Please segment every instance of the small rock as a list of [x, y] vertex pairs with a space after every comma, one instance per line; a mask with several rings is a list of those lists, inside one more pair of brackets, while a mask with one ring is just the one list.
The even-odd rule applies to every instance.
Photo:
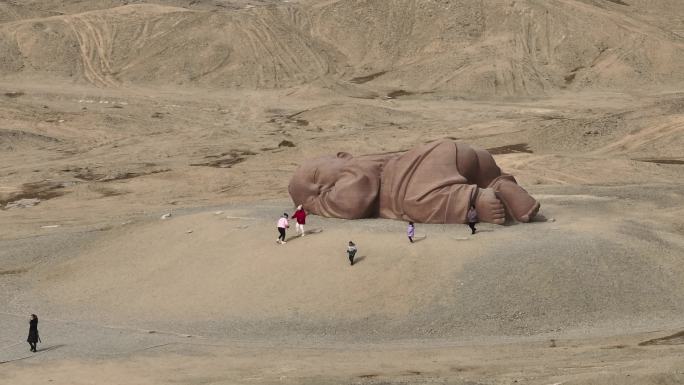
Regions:
[[295, 147], [295, 145], [292, 141], [286, 140], [282, 140], [278, 145], [278, 147]]
[[160, 219], [164, 220], [170, 218], [172, 214], [171, 213], [167, 213], [163, 215], [162, 215]]
[[551, 218], [550, 217], [549, 222], [555, 222], [556, 221], [555, 218]]
[[5, 209], [10, 210], [8, 209], [21, 208], [27, 208], [32, 207], [40, 203], [41, 201], [40, 199], [34, 198], [27, 198], [25, 199], [21, 199], [16, 201], [10, 202], [5, 205]]
[[193, 230], [188, 230], [187, 229], [186, 234], [190, 234], [193, 233]]
[[217, 211], [213, 214], [218, 215], [219, 215], [223, 214], [223, 211]]
[[61, 226], [59, 225], [43, 225], [45, 226], [41, 226], [41, 228], [57, 228]]

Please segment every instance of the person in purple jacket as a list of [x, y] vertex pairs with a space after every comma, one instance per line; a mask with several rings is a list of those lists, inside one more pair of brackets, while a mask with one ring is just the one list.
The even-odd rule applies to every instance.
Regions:
[[410, 242], [412, 243], [414, 242], [415, 232], [415, 226], [413, 221], [409, 222], [407, 230], [407, 235]]
[[473, 206], [472, 204], [467, 213], [467, 218], [468, 226], [469, 226], [471, 230], [471, 234], [475, 234], [477, 230], [474, 225], [478, 222], [478, 218], [477, 211], [474, 205]]

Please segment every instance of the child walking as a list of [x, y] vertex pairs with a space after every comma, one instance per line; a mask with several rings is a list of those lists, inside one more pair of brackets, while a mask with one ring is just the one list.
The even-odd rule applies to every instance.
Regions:
[[350, 266], [353, 266], [354, 262], [354, 258], [356, 253], [357, 253], [357, 248], [353, 241], [349, 241], [347, 249], [348, 257], [350, 262]]
[[285, 244], [286, 229], [289, 228], [288, 215], [287, 213], [284, 213], [282, 217], [278, 220], [277, 225], [278, 233], [279, 231], [279, 236], [276, 242], [280, 244]]
[[410, 242], [412, 243], [414, 242], [415, 232], [415, 227], [414, 222], [409, 222], [407, 230], [407, 235]]
[[474, 204], [473, 206], [472, 204], [467, 213], [468, 226], [469, 226], [471, 230], [471, 234], [475, 234], [477, 230], [476, 231], [475, 225], [478, 221], [477, 211], [476, 210]]

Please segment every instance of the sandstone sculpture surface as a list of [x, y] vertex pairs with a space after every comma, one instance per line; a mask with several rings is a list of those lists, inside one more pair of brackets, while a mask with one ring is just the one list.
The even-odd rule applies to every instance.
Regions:
[[307, 211], [321, 216], [354, 219], [377, 217], [414, 221], [424, 223], [465, 223], [467, 210], [472, 204], [476, 207], [480, 221], [501, 224], [505, 222], [507, 216], [520, 222], [529, 222], [536, 214], [540, 205], [528, 192], [518, 185], [513, 176], [502, 173], [489, 152], [449, 140], [440, 140], [417, 147], [407, 152], [398, 154], [367, 155], [356, 157], [344, 152], [305, 161], [295, 172], [289, 184], [289, 192], [295, 204], [302, 204]]

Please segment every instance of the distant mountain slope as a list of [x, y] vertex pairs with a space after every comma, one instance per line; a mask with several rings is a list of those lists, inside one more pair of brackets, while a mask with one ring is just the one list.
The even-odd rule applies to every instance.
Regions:
[[[676, 2], [650, 7], [647, 0], [635, 1], [633, 5], [622, 5], [620, 1], [596, 0], [495, 0], [480, 2], [463, 0], [441, 1], [397, 0], [313, 1], [241, 8], [239, 2], [229, 2], [220, 7], [203, 2], [182, 8], [179, 1], [158, 1], [174, 5], [136, 4], [106, 8], [122, 2], [104, 1], [87, 2], [44, 2], [51, 6], [4, 4], [14, 15], [0, 24], [0, 76], [56, 77], [85, 81], [101, 86], [115, 86], [129, 83], [178, 84], [200, 86], [262, 88], [286, 87], [324, 79], [337, 82], [350, 80], [372, 89], [408, 89], [414, 91], [446, 91], [466, 96], [509, 95], [533, 95], [569, 88], [629, 89], [637, 85], [678, 84], [684, 81], [684, 42], [672, 13], [684, 7]], [[84, 9], [102, 8], [94, 11], [44, 17], [52, 9], [77, 10], [80, 3]], [[40, 18], [19, 20], [21, 15]]]

